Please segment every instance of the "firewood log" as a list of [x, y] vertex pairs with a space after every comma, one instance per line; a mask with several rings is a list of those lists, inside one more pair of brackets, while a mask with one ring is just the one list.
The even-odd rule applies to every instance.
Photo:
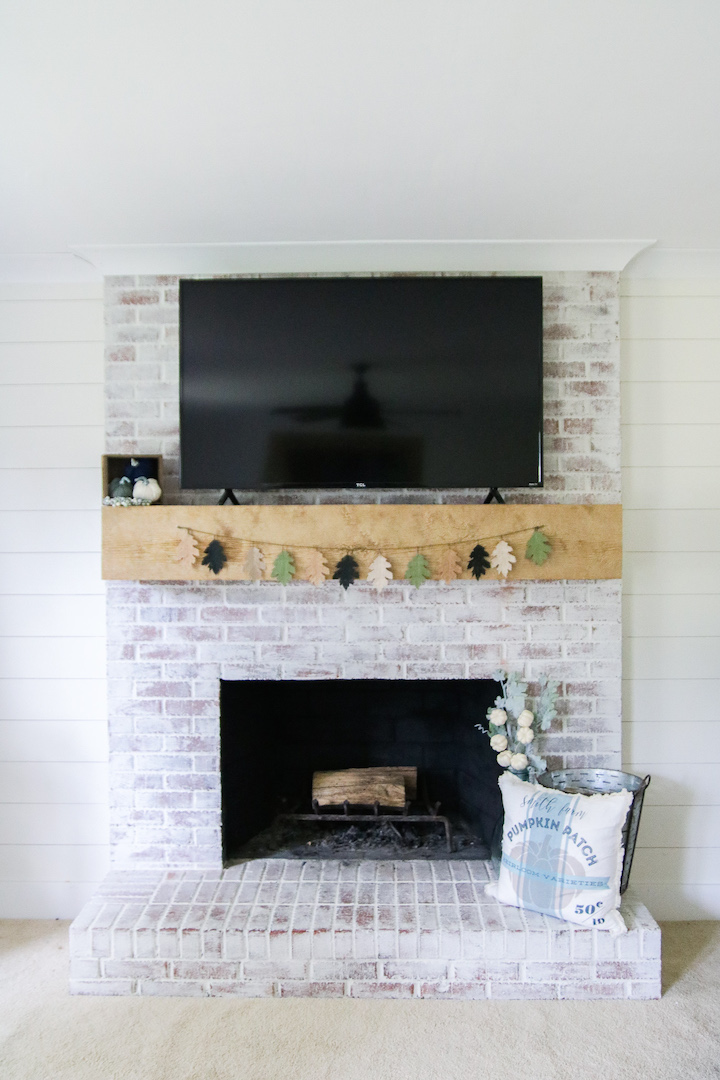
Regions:
[[346, 801], [351, 805], [371, 806], [376, 802], [385, 807], [402, 808], [407, 798], [415, 798], [417, 783], [417, 769], [413, 767], [375, 767], [370, 768], [315, 772], [313, 776], [312, 797], [321, 806], [340, 806]]

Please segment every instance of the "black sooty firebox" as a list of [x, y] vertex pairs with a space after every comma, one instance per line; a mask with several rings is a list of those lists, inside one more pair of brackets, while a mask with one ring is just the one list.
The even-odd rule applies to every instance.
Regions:
[[[223, 855], [227, 864], [240, 859], [271, 856], [341, 858], [487, 858], [489, 841], [501, 811], [497, 777], [501, 771], [487, 740], [476, 729], [500, 690], [494, 680], [368, 680], [221, 681], [220, 708]], [[366, 769], [389, 766], [402, 767], [418, 777], [403, 806], [355, 805], [339, 796], [337, 806], [320, 806], [313, 798], [313, 777], [322, 771]]]

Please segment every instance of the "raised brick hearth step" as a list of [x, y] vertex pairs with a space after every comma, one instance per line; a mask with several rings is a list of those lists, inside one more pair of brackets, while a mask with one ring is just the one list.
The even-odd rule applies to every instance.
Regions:
[[660, 930], [644, 906], [626, 895], [621, 909], [630, 933], [614, 939], [603, 929], [582, 929], [552, 918], [503, 906], [484, 894], [484, 886], [494, 873], [491, 863], [476, 861], [330, 861], [256, 860], [227, 869], [134, 869], [113, 871], [71, 926], [71, 991], [77, 994], [215, 996], [423, 997], [466, 999], [560, 999], [655, 998], [660, 996]]

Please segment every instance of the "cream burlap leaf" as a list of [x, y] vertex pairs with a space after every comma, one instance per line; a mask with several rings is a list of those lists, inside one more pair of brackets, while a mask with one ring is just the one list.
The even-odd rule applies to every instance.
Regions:
[[265, 557], [258, 547], [253, 546], [248, 549], [245, 557], [243, 569], [245, 577], [251, 580], [262, 580], [265, 570]]
[[498, 574], [506, 578], [516, 562], [516, 558], [514, 554], [511, 545], [504, 540], [500, 540], [493, 550], [490, 557], [490, 563], [493, 568], [497, 570]]
[[313, 549], [307, 553], [305, 560], [305, 565], [307, 578], [313, 585], [318, 586], [322, 584], [327, 578], [330, 572], [325, 560], [324, 555], [318, 550]]
[[197, 542], [189, 531], [184, 531], [182, 537], [178, 543], [177, 550], [174, 560], [184, 568], [188, 570], [192, 569], [199, 555], [199, 550]]
[[454, 550], [449, 549], [440, 557], [440, 568], [439, 579], [449, 583], [459, 578], [462, 572], [462, 566], [458, 555]]
[[381, 553], [371, 562], [367, 575], [367, 579], [379, 593], [393, 577], [390, 563]]

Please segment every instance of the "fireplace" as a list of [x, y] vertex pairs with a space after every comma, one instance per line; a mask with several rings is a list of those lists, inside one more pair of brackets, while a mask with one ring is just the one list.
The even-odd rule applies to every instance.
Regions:
[[[430, 581], [417, 590], [397, 576], [380, 594], [363, 581], [344, 591], [337, 583], [207, 582], [108, 582], [108, 697], [113, 870], [72, 926], [72, 988], [76, 993], [278, 996], [561, 998], [658, 997], [660, 932], [645, 908], [626, 893], [622, 906], [630, 934], [613, 941], [606, 930], [588, 930], [493, 902], [483, 891], [493, 865], [479, 858], [264, 857], [232, 863], [235, 846], [263, 829], [282, 798], [307, 800], [309, 775], [324, 764], [354, 767], [382, 760], [424, 768], [448, 812], [470, 821], [484, 842], [493, 817], [495, 763], [485, 737], [474, 729], [495, 693], [492, 675], [499, 668], [522, 673], [531, 684], [545, 673], [562, 684], [557, 715], [541, 746], [550, 767], [619, 767], [621, 747], [620, 580]], [[620, 501], [618, 279], [611, 273], [544, 274], [545, 489], [503, 493], [509, 502], [615, 503]], [[178, 295], [173, 277], [107, 279], [106, 451], [112, 455], [163, 454], [165, 503], [213, 502], [218, 495], [178, 489]], [[247, 502], [483, 502], [487, 491], [240, 493]], [[380, 689], [393, 699], [378, 712], [368, 699]], [[305, 725], [313, 728], [313, 750], [305, 752]], [[270, 792], [258, 792], [258, 780], [271, 774]]]
[[294, 822], [290, 814], [311, 812], [312, 774], [317, 770], [340, 770], [381, 766], [415, 766], [418, 770], [419, 805], [427, 805], [452, 821], [454, 856], [466, 858], [487, 858], [490, 839], [501, 810], [497, 780], [500, 770], [487, 740], [475, 728], [497, 696], [499, 685], [493, 680], [223, 680], [220, 692], [220, 743], [223, 857], [225, 865], [252, 856], [365, 858], [370, 857], [448, 858], [442, 830], [433, 822], [404, 824], [400, 813], [390, 829], [385, 821], [375, 829], [346, 823]]

